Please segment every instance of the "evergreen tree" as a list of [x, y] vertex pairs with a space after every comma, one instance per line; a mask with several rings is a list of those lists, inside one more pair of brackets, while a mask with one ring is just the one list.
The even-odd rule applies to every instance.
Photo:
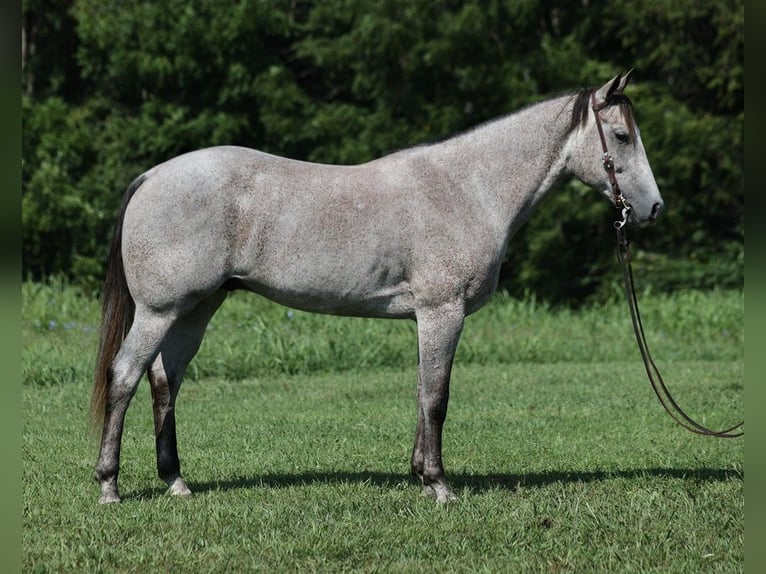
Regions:
[[[22, 61], [23, 157], [22, 176], [23, 272], [32, 279], [60, 273], [94, 288], [102, 276], [108, 242], [123, 189], [135, 176], [155, 164], [189, 150], [220, 144], [237, 144], [310, 161], [357, 163], [418, 143], [432, 141], [560, 92], [600, 83], [620, 71], [635, 68], [630, 89], [647, 152], [668, 208], [657, 228], [636, 232], [637, 266], [643, 267], [642, 279], [661, 289], [744, 285], [744, 5], [742, 0], [620, 0], [609, 1], [503, 0], [291, 0], [176, 0], [127, 2], [24, 0]], [[511, 243], [501, 285], [517, 295], [530, 290], [551, 301], [573, 303], [604, 294], [605, 277], [615, 269], [610, 206], [574, 181], [552, 196]]]

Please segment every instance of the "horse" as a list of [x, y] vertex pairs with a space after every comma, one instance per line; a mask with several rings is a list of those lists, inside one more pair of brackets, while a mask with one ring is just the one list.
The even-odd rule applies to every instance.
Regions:
[[[544, 197], [564, 179], [576, 178], [614, 202], [624, 202], [627, 222], [643, 227], [655, 223], [664, 206], [634, 118], [632, 101], [624, 93], [631, 72], [617, 75], [599, 88], [584, 89], [544, 100], [440, 141], [407, 148], [359, 165], [332, 165], [293, 160], [237, 146], [211, 147], [179, 155], [142, 173], [126, 188], [110, 248], [103, 291], [101, 332], [91, 400], [91, 420], [101, 439], [95, 471], [102, 503], [119, 502], [118, 478], [125, 413], [145, 372], [151, 387], [158, 473], [172, 495], [189, 496], [191, 492], [182, 476], [177, 446], [175, 405], [185, 370], [201, 345], [207, 324], [232, 289], [245, 289], [292, 308], [325, 314], [415, 320], [417, 327], [418, 365], [416, 430], [410, 465], [425, 494], [445, 503], [455, 498], [445, 474], [442, 456], [442, 428], [446, 419], [452, 363], [466, 316], [479, 310], [496, 291], [501, 264], [509, 241]], [[613, 180], [618, 174], [623, 196]]]

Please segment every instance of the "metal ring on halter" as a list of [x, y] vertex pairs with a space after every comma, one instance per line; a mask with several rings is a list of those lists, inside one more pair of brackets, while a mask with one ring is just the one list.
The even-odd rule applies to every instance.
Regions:
[[631, 211], [631, 206], [623, 199], [623, 206], [621, 213], [622, 221], [615, 221], [614, 224], [615, 229], [621, 229], [626, 225], [630, 211]]

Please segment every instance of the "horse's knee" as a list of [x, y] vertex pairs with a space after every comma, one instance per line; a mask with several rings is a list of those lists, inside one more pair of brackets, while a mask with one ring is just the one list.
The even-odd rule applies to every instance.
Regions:
[[441, 389], [441, 392], [436, 392], [422, 398], [422, 404], [423, 411], [425, 415], [425, 419], [432, 425], [436, 424], [440, 428], [444, 423], [446, 419], [449, 396], [447, 391]]

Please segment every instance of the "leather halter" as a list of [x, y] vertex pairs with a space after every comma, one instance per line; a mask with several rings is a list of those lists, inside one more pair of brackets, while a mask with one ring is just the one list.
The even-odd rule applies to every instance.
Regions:
[[631, 207], [623, 198], [616, 177], [613, 159], [608, 150], [599, 112], [610, 104], [607, 100], [596, 104], [595, 89], [591, 95], [591, 101], [603, 152], [603, 166], [607, 172], [614, 195], [615, 206], [621, 213], [622, 219], [614, 224], [617, 233], [618, 249], [618, 257], [622, 265], [624, 288], [638, 345], [650, 383], [662, 406], [675, 422], [687, 430], [702, 435], [720, 438], [735, 438], [743, 435], [745, 431], [737, 430], [744, 426], [744, 421], [725, 430], [717, 431], [709, 429], [688, 416], [673, 398], [650, 354], [643, 330], [634, 286], [630, 252], [626, 229], [627, 220]]
[[595, 93], [595, 89], [591, 94], [591, 102], [602, 147], [603, 154], [602, 159], [604, 168], [607, 172], [610, 184], [614, 193], [614, 199], [616, 208], [622, 210], [626, 205], [617, 181], [613, 159], [608, 149], [599, 112], [609, 105], [608, 99], [596, 104]]

